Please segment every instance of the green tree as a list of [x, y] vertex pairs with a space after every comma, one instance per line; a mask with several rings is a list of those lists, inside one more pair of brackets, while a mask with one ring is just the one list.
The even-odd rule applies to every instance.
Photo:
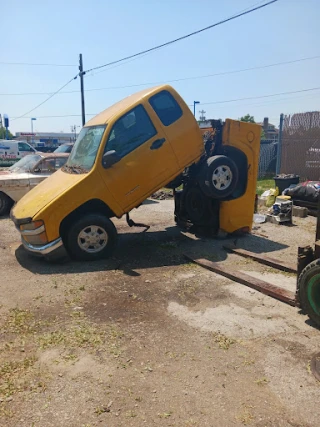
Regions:
[[[1, 127], [0, 128], [0, 139], [6, 139], [6, 130], [3, 126]], [[13, 139], [13, 135], [8, 129], [8, 137], [9, 139]]]
[[254, 116], [249, 115], [251, 114], [246, 114], [246, 115], [241, 117], [239, 120], [245, 122], [255, 123]]

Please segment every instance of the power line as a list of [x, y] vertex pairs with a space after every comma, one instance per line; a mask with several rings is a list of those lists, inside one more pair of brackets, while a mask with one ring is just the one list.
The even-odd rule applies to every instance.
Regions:
[[[312, 88], [295, 91], [291, 91], [272, 94], [266, 95], [257, 96], [253, 97], [239, 98], [231, 100], [216, 101], [212, 102], [207, 102], [205, 103], [201, 102], [201, 105], [205, 105], [218, 104], [233, 102], [245, 100], [256, 99], [266, 98], [271, 97], [283, 95], [307, 92], [318, 90], [320, 90], [320, 87], [315, 87], [317, 88]], [[44, 116], [37, 116], [37, 118], [52, 118], [73, 117], [82, 117], [80, 116], [82, 115], [79, 114], [75, 115], [66, 115]], [[17, 119], [24, 118], [29, 119], [32, 117], [28, 117], [20, 116], [22, 117], [17, 117], [12, 119]], [[94, 116], [98, 114], [99, 113], [94, 113], [90, 114], [86, 114], [89, 116]], [[189, 107], [193, 107], [193, 103], [192, 105], [188, 105]], [[253, 104], [248, 104], [251, 105], [255, 105]], [[292, 98], [287, 98], [290, 99]]]
[[35, 110], [39, 107], [45, 103], [58, 93], [68, 85], [79, 76], [77, 75], [71, 79], [56, 91], [53, 93], [47, 98], [35, 107], [28, 111], [22, 115], [14, 119], [18, 119], [22, 118], [28, 114]]
[[60, 67], [74, 67], [77, 65], [73, 64], [61, 64], [43, 63], [36, 63], [18, 62], [6, 62], [0, 61], [0, 65], [8, 65], [27, 66], [41, 66]]
[[[86, 92], [93, 91], [107, 90], [116, 89], [131, 88], [140, 86], [160, 84], [168, 83], [168, 82], [172, 83], [181, 81], [194, 80], [204, 78], [214, 77], [219, 76], [238, 73], [260, 69], [270, 68], [275, 66], [291, 64], [314, 59], [319, 59], [320, 56], [314, 56], [312, 57], [302, 58], [300, 59], [269, 64], [261, 66], [252, 67], [241, 69], [235, 70], [216, 73], [212, 74], [197, 76], [186, 77], [182, 78], [165, 80], [166, 81], [160, 81], [141, 83], [131, 85], [100, 88], [87, 89]], [[71, 92], [61, 92], [64, 93], [73, 93]]]
[[[119, 89], [130, 88], [149, 85], [161, 84], [170, 82], [171, 83], [182, 81], [193, 80], [199, 79], [226, 75], [239, 73], [243, 72], [269, 68], [283, 65], [287, 65], [320, 58], [320, 54], [316, 56], [308, 57], [299, 59], [281, 62], [258, 66], [235, 70], [227, 71], [204, 75], [198, 76], [185, 77], [176, 79], [171, 79], [159, 81], [140, 83], [130, 85], [118, 86], [113, 86], [109, 87], [99, 88], [86, 89], [85, 92], [107, 90]], [[0, 93], [0, 96], [22, 96], [45, 95], [50, 95], [53, 93], [42, 92], [38, 92], [32, 93]], [[68, 91], [60, 92], [60, 94], [64, 94], [79, 93], [79, 90], [75, 90], [73, 91]]]
[[[149, 51], [145, 53], [133, 58], [128, 60], [125, 62], [121, 62], [118, 64], [110, 68], [101, 70], [91, 75], [91, 76], [95, 76], [99, 74], [110, 70], [116, 68], [125, 64], [125, 65], [128, 64], [128, 63], [150, 54], [154, 52], [153, 51]], [[242, 9], [237, 13], [241, 13], [258, 5], [259, 4], [263, 3], [265, 0], [260, 0], [260, 1], [256, 3], [251, 5], [244, 9]]]
[[[217, 104], [233, 102], [245, 100], [256, 99], [266, 98], [271, 97], [289, 94], [292, 94], [306, 92], [317, 90], [320, 90], [320, 86], [315, 88], [305, 89], [296, 91], [292, 91], [284, 92], [273, 94], [259, 96], [251, 97], [240, 98], [228, 100], [221, 101], [207, 102], [205, 103], [201, 102], [201, 105], [206, 105]], [[190, 105], [188, 106], [192, 106], [194, 105]]]
[[278, 1], [279, 0], [271, 0], [271, 1], [243, 12], [237, 14], [201, 29], [167, 42], [156, 46], [126, 57], [98, 66], [92, 68], [84, 71], [86, 73], [99, 69], [112, 65], [119, 63], [124, 61], [159, 49], [172, 44], [190, 37], [230, 21], [238, 18], [270, 5]]

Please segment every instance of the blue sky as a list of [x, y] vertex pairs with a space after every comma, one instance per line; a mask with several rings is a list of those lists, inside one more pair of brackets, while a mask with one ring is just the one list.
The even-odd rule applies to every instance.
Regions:
[[[204, 27], [262, 2], [247, 0], [127, 0], [118, 1], [93, 0], [89, 2], [70, 0], [47, 2], [40, 0], [13, 0], [7, 2], [1, 22], [2, 62], [16, 62], [70, 64], [75, 66], [67, 67], [25, 66], [0, 64], [0, 112], [9, 114], [10, 118], [19, 117], [45, 99], [48, 95], [3, 95], [17, 93], [53, 92], [77, 74], [78, 54], [82, 53], [86, 69], [124, 57]], [[96, 114], [120, 99], [147, 86], [124, 88], [119, 87], [146, 83], [161, 82], [236, 70], [320, 55], [320, 0], [280, 0], [270, 6], [170, 46], [118, 66], [109, 67], [102, 72], [93, 72], [85, 76], [85, 89], [110, 88], [103, 90], [85, 92], [86, 113]], [[206, 105], [206, 103], [320, 87], [319, 74], [320, 58], [292, 64], [226, 75], [188, 80], [171, 83], [190, 105], [195, 100], [202, 102], [197, 110], [205, 109], [207, 118], [237, 118], [249, 112], [259, 122], [267, 115], [272, 123], [278, 124], [281, 111], [286, 114], [311, 110], [319, 110], [320, 90], [276, 97]], [[70, 131], [70, 125], [81, 125], [80, 93], [60, 93], [26, 117], [37, 117], [34, 127], [35, 131]], [[30, 131], [30, 118], [10, 121], [10, 131]], [[68, 86], [64, 91], [79, 91], [78, 79]], [[70, 116], [57, 118], [46, 118], [42, 116]]]

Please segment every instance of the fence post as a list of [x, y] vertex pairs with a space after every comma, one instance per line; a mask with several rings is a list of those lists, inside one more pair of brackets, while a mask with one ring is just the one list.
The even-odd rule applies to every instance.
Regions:
[[280, 174], [281, 164], [282, 146], [282, 139], [283, 123], [284, 115], [282, 114], [281, 113], [280, 118], [279, 132], [278, 141], [277, 159], [276, 166], [276, 175]]

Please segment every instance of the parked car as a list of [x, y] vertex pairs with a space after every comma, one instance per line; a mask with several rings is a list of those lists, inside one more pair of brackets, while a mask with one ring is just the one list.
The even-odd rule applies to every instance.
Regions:
[[67, 144], [63, 144], [59, 146], [56, 150], [53, 151], [56, 153], [71, 153], [72, 149], [74, 144], [72, 143], [65, 143]]
[[8, 214], [13, 204], [25, 195], [29, 191], [54, 172], [63, 166], [67, 161], [69, 154], [65, 153], [39, 153], [27, 155], [5, 171], [0, 171], [0, 215]]
[[18, 160], [24, 157], [24, 156], [36, 153], [36, 150], [31, 145], [26, 142], [22, 141], [4, 140], [0, 140], [0, 159], [3, 160], [14, 160], [12, 161]]

